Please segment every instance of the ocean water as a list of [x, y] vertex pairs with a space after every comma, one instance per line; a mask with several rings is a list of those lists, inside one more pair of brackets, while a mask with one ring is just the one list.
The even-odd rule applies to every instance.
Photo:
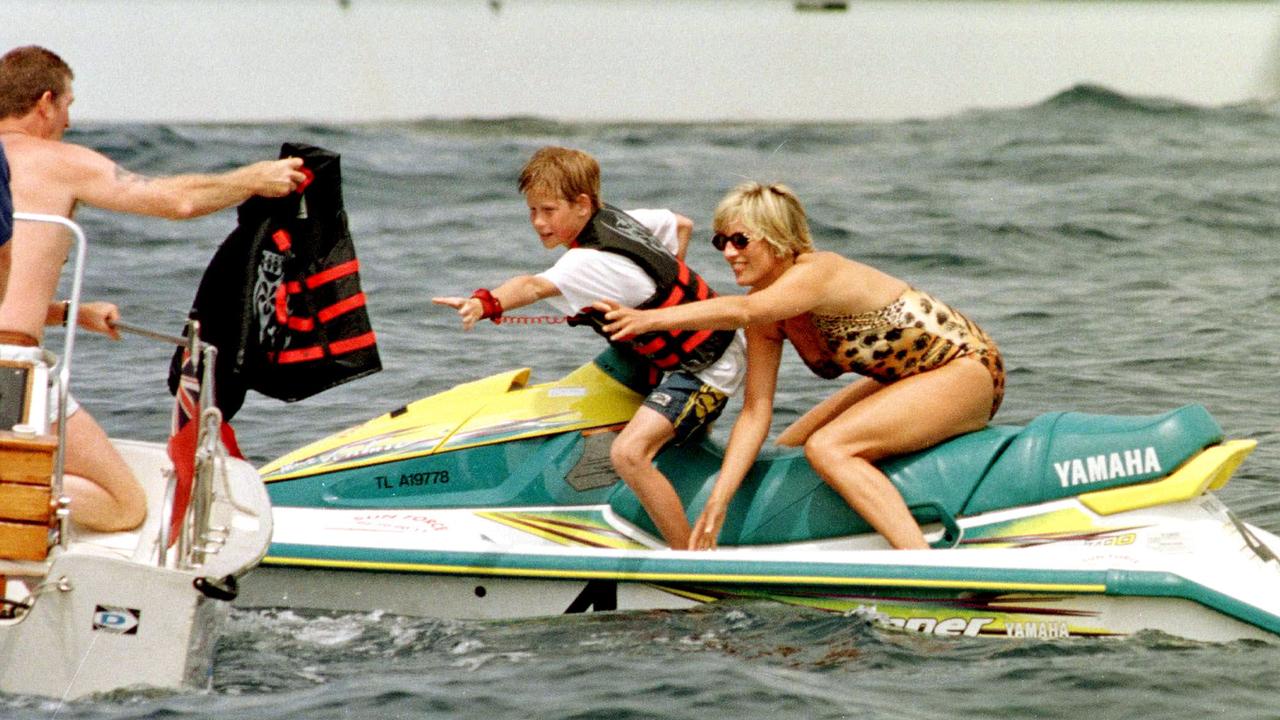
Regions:
[[[708, 242], [711, 211], [724, 192], [743, 179], [787, 182], [805, 199], [818, 245], [877, 266], [941, 297], [981, 323], [1000, 344], [1009, 370], [1008, 395], [995, 423], [1021, 424], [1048, 410], [1145, 415], [1193, 402], [1208, 406], [1230, 437], [1258, 439], [1259, 447], [1219, 496], [1251, 523], [1280, 532], [1280, 142], [1280, 115], [1268, 107], [1196, 108], [1077, 86], [1033, 107], [926, 121], [829, 125], [575, 125], [526, 119], [377, 126], [88, 126], [74, 129], [68, 139], [95, 147], [137, 173], [216, 171], [276, 155], [282, 141], [313, 142], [342, 154], [347, 204], [385, 371], [292, 405], [252, 395], [234, 421], [246, 452], [256, 463], [453, 384], [514, 367], [533, 367], [535, 381], [552, 379], [591, 358], [601, 345], [593, 334], [559, 325], [483, 325], [463, 334], [450, 310], [430, 305], [432, 295], [460, 294], [547, 266], [555, 259], [534, 237], [514, 181], [523, 160], [544, 143], [580, 146], [601, 159], [605, 201], [624, 207], [670, 207], [696, 220], [689, 262], [722, 291], [735, 292], [732, 276]], [[944, 640], [889, 633], [845, 617], [765, 604], [729, 604], [678, 612], [610, 613], [510, 622], [457, 622], [363, 614], [305, 616], [287, 611], [235, 611], [218, 651], [210, 693], [124, 692], [71, 704], [0, 696], [0, 718], [289, 718], [363, 720], [451, 717], [572, 718], [867, 718], [1280, 717], [1280, 642], [1200, 644], [1154, 634], [1117, 642]], [[113, 300], [131, 323], [177, 333], [208, 259], [236, 222], [231, 210], [182, 224], [85, 210], [80, 215], [90, 239], [85, 298]], [[169, 348], [141, 338], [80, 338], [71, 388], [113, 436], [159, 440], [166, 432], [170, 400], [164, 387]], [[813, 377], [788, 350], [780, 379], [776, 430], [839, 386]]]

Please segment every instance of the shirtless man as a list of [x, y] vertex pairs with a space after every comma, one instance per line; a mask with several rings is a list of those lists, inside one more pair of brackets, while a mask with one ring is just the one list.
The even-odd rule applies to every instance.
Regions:
[[[292, 193], [303, 179], [298, 158], [259, 162], [217, 175], [185, 175], [151, 178], [128, 172], [99, 152], [61, 140], [69, 122], [73, 73], [62, 59], [44, 48], [30, 46], [13, 49], [0, 58], [0, 141], [10, 164], [13, 205], [16, 211], [71, 217], [80, 202], [109, 210], [175, 219], [188, 219], [236, 205], [255, 195], [279, 197]], [[71, 518], [86, 529], [118, 532], [136, 527], [146, 518], [146, 500], [141, 486], [96, 421], [86, 411], [68, 403], [65, 493], [71, 500]], [[0, 344], [35, 346], [41, 344], [44, 325], [65, 323], [67, 304], [53, 300], [71, 243], [64, 230], [47, 224], [16, 223], [7, 254], [0, 248], [0, 281], [7, 280], [0, 305]], [[81, 328], [119, 338], [113, 326], [119, 312], [111, 303], [83, 303], [76, 321]]]

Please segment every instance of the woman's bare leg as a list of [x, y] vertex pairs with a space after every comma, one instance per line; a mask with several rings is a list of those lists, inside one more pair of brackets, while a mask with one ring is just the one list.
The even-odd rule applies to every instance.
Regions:
[[813, 431], [805, 444], [806, 457], [819, 475], [895, 548], [924, 548], [928, 546], [897, 489], [873, 463], [877, 460], [929, 447], [952, 437], [984, 427], [989, 419], [994, 387], [989, 372], [973, 358], [960, 358], [936, 369], [890, 384], [858, 401], [823, 426]]
[[856, 403], [886, 386], [871, 378], [863, 377], [856, 380], [821, 402], [792, 423], [779, 434], [775, 444], [788, 447], [797, 447], [803, 445], [814, 431], [828, 423]]

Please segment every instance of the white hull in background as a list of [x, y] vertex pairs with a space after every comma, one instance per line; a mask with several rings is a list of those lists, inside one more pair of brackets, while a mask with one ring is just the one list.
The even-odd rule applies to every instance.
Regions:
[[1078, 84], [1099, 85], [1123, 94], [1212, 106], [1272, 100], [1276, 93], [1275, 65], [1280, 6], [1273, 2], [1146, 2], [947, 0], [849, 2], [844, 10], [804, 11], [792, 0], [311, 0], [131, 0], [0, 0], [0, 49], [37, 42], [63, 55], [77, 73], [75, 120], [109, 122], [356, 122], [532, 116], [571, 121], [842, 121], [940, 117], [971, 109], [1028, 106]]

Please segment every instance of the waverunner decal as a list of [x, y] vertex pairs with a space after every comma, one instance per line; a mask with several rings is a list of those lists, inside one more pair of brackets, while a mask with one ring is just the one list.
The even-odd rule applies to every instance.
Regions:
[[429, 437], [420, 437], [420, 428], [409, 428], [359, 439], [282, 465], [262, 478], [268, 482], [304, 470], [328, 466], [328, 471], [369, 463], [361, 461], [379, 460], [387, 456], [409, 457], [413, 454], [425, 454], [437, 446], [445, 435], [435, 432]]
[[1105, 637], [1117, 634], [1094, 625], [1100, 614], [1091, 608], [1070, 606], [1077, 599], [1069, 595], [1037, 595], [993, 593], [927, 594], [916, 596], [794, 590], [783, 592], [749, 588], [726, 589], [698, 587], [680, 587], [656, 584], [657, 588], [702, 602], [719, 602], [736, 599], [764, 599], [862, 618], [877, 625], [913, 633], [941, 636], [993, 636], [1043, 639], [1076, 636]]
[[[365, 530], [379, 532], [408, 533], [433, 533], [449, 531], [449, 526], [438, 517], [427, 513], [380, 512], [353, 515], [350, 519], [351, 529]], [[335, 528], [341, 530], [349, 528]]]
[[1054, 462], [1053, 467], [1063, 488], [1100, 482], [1146, 474], [1158, 474], [1163, 471], [1154, 446], [1071, 459], [1060, 462]]
[[499, 421], [480, 427], [456, 433], [441, 446], [440, 451], [454, 450], [469, 446], [499, 442], [529, 435], [540, 435], [567, 428], [583, 421], [582, 415], [575, 411], [566, 411], [528, 419]]
[[986, 594], [977, 593], [958, 596], [906, 597], [853, 594], [809, 595], [773, 596], [772, 599], [863, 618], [882, 626], [915, 633], [939, 636], [996, 636], [1045, 639], [1079, 636], [1104, 637], [1116, 634], [1089, 624], [1097, 620], [1099, 614], [1092, 609], [1050, 606], [1074, 601], [1071, 596], [1059, 595]]
[[1005, 626], [1006, 636], [1014, 638], [1049, 639], [1065, 638], [1071, 635], [1067, 624], [1063, 622], [1007, 622]]
[[1144, 525], [1115, 528], [1104, 528], [1092, 531], [1042, 533], [1004, 536], [989, 538], [965, 538], [960, 544], [965, 547], [1006, 548], [1028, 548], [1056, 543], [1077, 542], [1092, 546], [1109, 546], [1133, 544], [1136, 540], [1135, 530], [1143, 529]]
[[519, 512], [478, 512], [478, 516], [521, 530], [566, 546], [626, 549], [648, 549], [647, 547], [625, 536], [601, 520], [596, 513], [541, 513]]
[[1090, 515], [1075, 507], [1071, 507], [965, 528], [961, 546], [980, 548], [1023, 548], [1063, 542], [1092, 541], [1122, 533], [1132, 532], [1135, 528], [1128, 526], [1098, 526]]

